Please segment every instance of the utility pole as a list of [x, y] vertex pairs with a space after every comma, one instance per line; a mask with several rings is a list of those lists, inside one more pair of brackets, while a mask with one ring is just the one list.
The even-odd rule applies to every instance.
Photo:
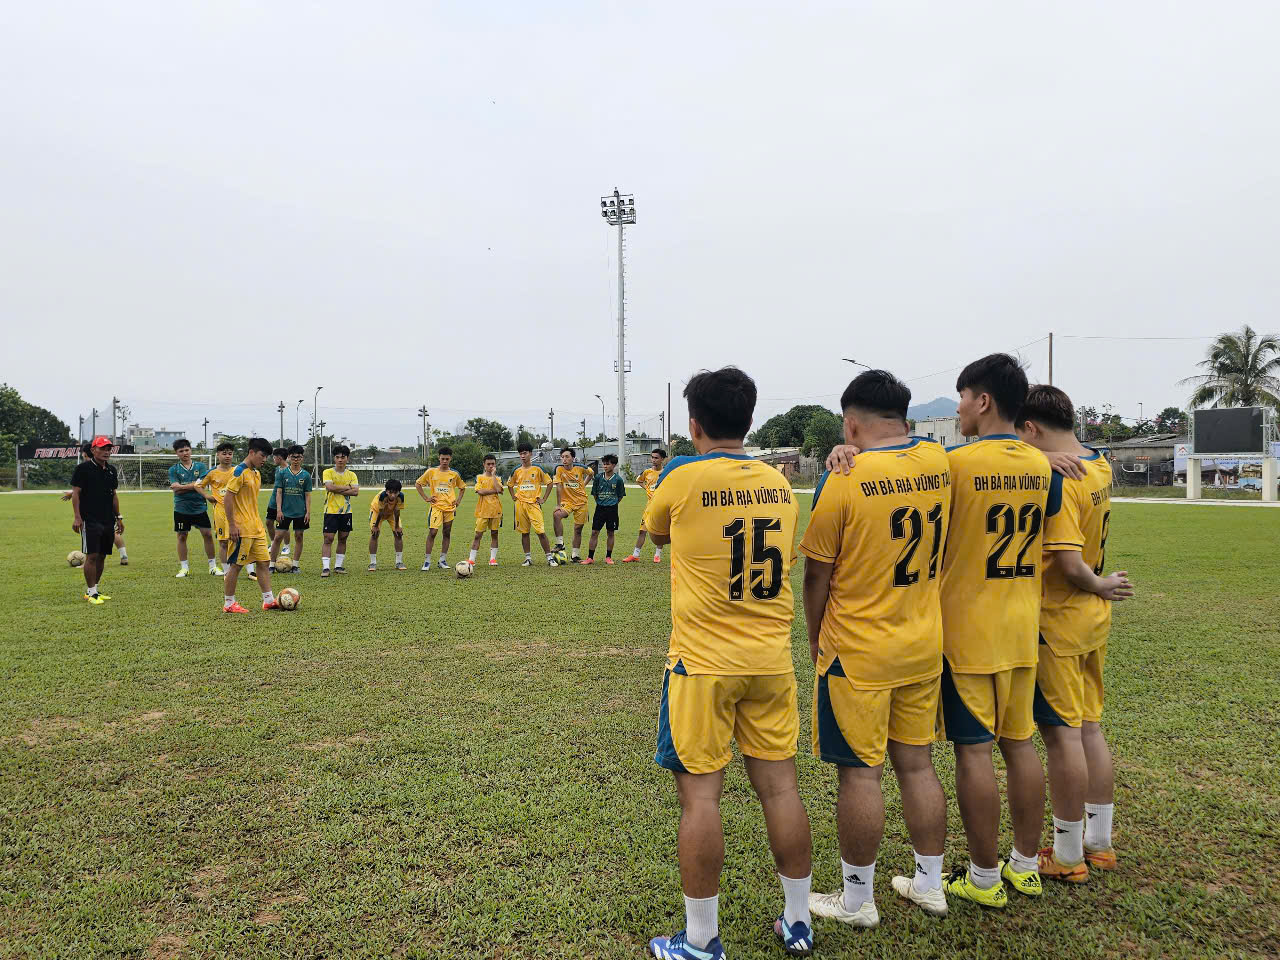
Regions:
[[113, 444], [117, 441], [117, 414], [120, 404], [119, 398], [113, 395], [112, 400], [112, 432], [111, 436]]
[[83, 429], [85, 418], [83, 415], [79, 415], [78, 436], [79, 443], [82, 447], [84, 442]]
[[95, 408], [92, 408], [92, 435], [95, 439], [97, 435], [96, 430], [96, 424], [98, 413], [95, 406]]
[[[580, 422], [580, 430], [581, 444], [585, 447], [587, 436], [586, 418], [584, 417]], [[585, 460], [585, 453], [583, 453], [584, 458]]]
[[1048, 336], [1048, 385], [1053, 386], [1054, 366], [1054, 335], [1051, 331]]
[[550, 441], [555, 444], [554, 415], [554, 408], [551, 408], [549, 412], [550, 428]]
[[328, 462], [328, 457], [324, 455], [325, 453], [323, 445], [323, 433], [326, 426], [326, 422], [322, 420], [318, 422], [317, 444], [321, 452], [322, 462]]
[[601, 214], [609, 224], [618, 228], [618, 307], [617, 330], [617, 357], [615, 363], [618, 398], [618, 455], [620, 464], [626, 464], [626, 374], [628, 370], [625, 355], [625, 290], [624, 251], [624, 225], [636, 223], [636, 213], [633, 195], [621, 195], [616, 187], [611, 197], [601, 197]]
[[207, 454], [209, 446], [208, 431], [208, 427], [210, 420], [206, 417], [203, 421], [204, 440], [203, 443], [204, 449]]
[[278, 408], [280, 427], [280, 434], [279, 445], [283, 446], [284, 439], [283, 434], [283, 416], [285, 408], [285, 404], [282, 399], [278, 404]]
[[[667, 409], [666, 428], [667, 432], [665, 441], [669, 449], [670, 442], [671, 416], [671, 384], [668, 380], [667, 387]], [[668, 448], [668, 454], [670, 451]]]
[[299, 399], [295, 407], [295, 444], [300, 443], [300, 406], [304, 403], [304, 399]]
[[320, 475], [320, 434], [317, 428], [319, 423], [318, 418], [318, 394], [324, 387], [319, 385], [315, 390], [313, 401], [313, 428], [315, 451], [315, 459], [313, 475]]
[[423, 433], [422, 454], [424, 467], [428, 464], [429, 449], [428, 451], [429, 417], [428, 409], [425, 404], [418, 409], [418, 415], [423, 421]]
[[659, 413], [660, 421], [660, 432], [662, 435], [665, 446], [666, 424], [666, 415], [664, 410]]

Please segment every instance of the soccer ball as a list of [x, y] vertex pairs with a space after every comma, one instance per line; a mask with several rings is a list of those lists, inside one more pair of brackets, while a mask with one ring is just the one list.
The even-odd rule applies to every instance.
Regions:
[[300, 604], [301, 600], [299, 591], [293, 587], [287, 587], [280, 591], [277, 599], [282, 609], [289, 611], [295, 610]]
[[67, 556], [67, 561], [70, 567], [79, 567], [85, 562], [86, 558], [85, 554], [78, 550], [72, 550]]
[[457, 562], [454, 568], [456, 576], [463, 579], [468, 578], [472, 575], [472, 566], [467, 560]]
[[566, 565], [568, 561], [567, 555], [565, 551], [562, 549], [555, 552], [554, 556], [557, 562], [562, 565]]
[[276, 570], [279, 572], [287, 573], [292, 571], [295, 566], [291, 558], [282, 556], [277, 559], [275, 563]]

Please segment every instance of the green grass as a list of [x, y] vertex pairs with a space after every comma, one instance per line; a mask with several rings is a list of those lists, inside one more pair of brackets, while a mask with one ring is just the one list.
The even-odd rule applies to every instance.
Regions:
[[[1116, 485], [1112, 492], [1113, 499], [1130, 498], [1186, 499], [1186, 486], [1142, 486]], [[1204, 484], [1201, 489], [1201, 499], [1218, 500], [1246, 500], [1261, 501], [1262, 497], [1260, 490], [1251, 490], [1216, 488]]]
[[[439, 572], [363, 573], [365, 544], [354, 534], [347, 578], [317, 578], [318, 534], [308, 535], [306, 574], [289, 578], [304, 594], [298, 613], [225, 618], [218, 613], [221, 584], [196, 562], [192, 579], [176, 581], [168, 496], [123, 495], [132, 565], [107, 567], [108, 605], [90, 608], [63, 556], [77, 545], [67, 506], [46, 495], [0, 497], [0, 593], [14, 625], [0, 650], [4, 694], [0, 704], [0, 957], [433, 957], [453, 952], [484, 957], [640, 957], [646, 938], [682, 925], [674, 847], [678, 808], [670, 778], [651, 761], [668, 619], [667, 565], [521, 570], [514, 532], [503, 529], [502, 566], [462, 583]], [[961, 903], [941, 922], [896, 903], [888, 878], [910, 862], [895, 784], [887, 776], [888, 824], [876, 886], [883, 926], [870, 933], [819, 922], [821, 956], [1203, 957], [1280, 954], [1280, 734], [1280, 648], [1275, 627], [1280, 513], [1116, 504], [1109, 548], [1111, 562], [1132, 572], [1142, 596], [1118, 608], [1107, 664], [1109, 733], [1118, 762], [1117, 837], [1123, 869], [1080, 888], [1051, 887], [1042, 902], [1016, 900], [1000, 915]], [[768, 928], [781, 903], [758, 808], [738, 763], [732, 767], [724, 803], [728, 856], [722, 886], [722, 933], [733, 958], [780, 957]], [[816, 888], [838, 885], [833, 772], [802, 751], [801, 788], [814, 825]], [[627, 497], [619, 556], [631, 545], [641, 498]], [[964, 841], [952, 799], [947, 863], [964, 857]], [[409, 557], [420, 563], [423, 509], [409, 512]], [[797, 618], [794, 650], [802, 690], [813, 682]], [[949, 749], [935, 751], [948, 796], [954, 792]]]

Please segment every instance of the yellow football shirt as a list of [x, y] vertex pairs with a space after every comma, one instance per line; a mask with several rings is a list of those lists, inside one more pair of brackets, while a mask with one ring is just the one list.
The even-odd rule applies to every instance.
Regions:
[[1105, 458], [1096, 452], [1084, 459], [1085, 477], [1081, 480], [1066, 479], [1054, 473], [1052, 485], [1061, 487], [1061, 509], [1047, 520], [1044, 533], [1044, 565], [1040, 625], [1041, 636], [1057, 656], [1079, 655], [1097, 649], [1107, 641], [1111, 622], [1111, 603], [1094, 593], [1077, 589], [1065, 577], [1054, 560], [1065, 551], [1078, 551], [1097, 575], [1104, 575], [1105, 547], [1110, 525], [1112, 471]]
[[371, 520], [375, 518], [379, 520], [394, 520], [397, 513], [403, 509], [405, 499], [403, 491], [393, 494], [384, 489], [372, 498], [370, 506]]
[[540, 498], [543, 487], [553, 484], [552, 478], [538, 465], [532, 465], [528, 468], [520, 467], [515, 469], [508, 483], [508, 488], [515, 490], [515, 498], [517, 502], [536, 504]]
[[457, 497], [455, 490], [464, 491], [466, 486], [459, 473], [453, 469], [443, 469], [439, 467], [431, 467], [424, 471], [416, 482], [429, 490], [431, 506], [443, 512], [452, 512], [456, 509]]
[[954, 673], [985, 674], [1036, 664], [1041, 593], [1043, 528], [1046, 517], [1057, 511], [1057, 502], [1050, 502], [1050, 468], [1043, 453], [1012, 435], [993, 435], [949, 450], [952, 488], [951, 516], [944, 554], [941, 589], [945, 657]]
[[224, 491], [232, 494], [232, 514], [229, 519], [233, 520], [237, 529], [238, 536], [243, 539], [260, 538], [265, 540], [265, 531], [258, 507], [258, 498], [261, 482], [260, 473], [243, 462], [233, 468], [231, 477], [226, 484]]
[[[325, 489], [325, 514], [350, 514], [352, 497], [331, 492]], [[349, 469], [341, 473], [336, 472], [335, 468], [326, 468], [322, 474], [322, 486], [327, 483], [332, 483], [338, 486], [347, 486], [358, 485], [358, 478], [354, 471]]]
[[209, 471], [198, 483], [206, 489], [208, 493], [216, 498], [215, 510], [221, 509], [222, 495], [234, 471], [234, 467], [223, 468], [219, 467]]
[[807, 557], [833, 565], [830, 591], [822, 621], [817, 672], [823, 675], [838, 657], [848, 680], [856, 689], [875, 690], [907, 685], [939, 676], [942, 668], [942, 624], [939, 594], [941, 558], [951, 506], [950, 462], [942, 445], [913, 437], [907, 444], [868, 449], [858, 454], [851, 474], [825, 474], [816, 487], [811, 517], [798, 550]]
[[744, 454], [718, 454], [674, 458], [666, 467], [645, 513], [645, 527], [652, 533], [670, 536], [672, 625], [668, 661], [669, 668], [681, 661], [688, 675], [760, 676], [787, 674], [794, 672], [790, 640], [794, 612], [790, 573], [794, 557], [798, 510], [790, 485], [775, 468]]
[[561, 502], [562, 506], [572, 509], [578, 508], [586, 505], [588, 486], [595, 473], [589, 468], [575, 463], [572, 467], [567, 469], [562, 465], [558, 466], [555, 473], [554, 482], [561, 485]]
[[637, 479], [638, 483], [644, 490], [648, 500], [652, 499], [657, 482], [662, 472], [652, 468], [648, 468], [641, 472]]
[[476, 476], [475, 487], [476, 492], [493, 490], [498, 496], [476, 496], [475, 517], [479, 519], [488, 519], [501, 518], [503, 514], [503, 506], [501, 500], [503, 489], [502, 479], [498, 475], [489, 476], [482, 474]]

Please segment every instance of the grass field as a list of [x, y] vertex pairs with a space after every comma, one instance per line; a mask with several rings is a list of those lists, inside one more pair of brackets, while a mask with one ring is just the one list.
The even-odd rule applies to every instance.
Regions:
[[[1112, 498], [1141, 498], [1186, 499], [1186, 486], [1163, 486], [1117, 485], [1112, 490]], [[1201, 499], [1212, 500], [1246, 500], [1261, 501], [1262, 495], [1260, 490], [1217, 488], [1204, 484], [1201, 491]]]
[[[502, 565], [463, 583], [437, 571], [365, 574], [365, 541], [353, 534], [347, 578], [318, 579], [318, 534], [309, 535], [304, 574], [277, 580], [301, 586], [301, 611], [230, 618], [218, 614], [222, 582], [205, 574], [197, 547], [192, 579], [175, 581], [170, 498], [162, 494], [123, 495], [131, 566], [107, 565], [108, 604], [93, 608], [80, 600], [82, 579], [63, 559], [77, 544], [68, 506], [47, 495], [0, 496], [0, 594], [15, 626], [0, 648], [4, 693], [0, 706], [0, 956], [54, 957], [639, 957], [648, 937], [683, 925], [674, 844], [678, 809], [670, 778], [651, 761], [668, 620], [666, 564], [520, 569], [516, 534], [503, 530]], [[1117, 759], [1117, 837], [1123, 869], [1080, 888], [1051, 887], [1041, 903], [1017, 899], [1000, 915], [957, 903], [946, 920], [933, 920], [896, 902], [888, 878], [911, 863], [892, 777], [887, 777], [888, 827], [876, 883], [882, 927], [866, 932], [818, 921], [819, 956], [1209, 957], [1280, 954], [1280, 640], [1277, 635], [1280, 512], [1116, 503], [1108, 559], [1133, 574], [1142, 596], [1118, 608], [1107, 664], [1109, 733]], [[721, 932], [731, 958], [779, 957], [769, 926], [781, 903], [759, 811], [738, 763], [729, 777], [724, 805], [728, 855], [722, 886]], [[833, 890], [839, 881], [833, 816], [834, 775], [804, 751], [799, 760], [802, 790], [814, 825], [816, 888]], [[408, 558], [421, 563], [423, 509], [408, 516]], [[642, 498], [626, 499], [619, 557], [629, 549]], [[813, 682], [798, 616], [793, 634], [801, 689]], [[947, 862], [960, 862], [966, 851], [952, 799]], [[953, 781], [949, 749], [935, 754], [949, 797]], [[241, 600], [257, 597], [242, 578]]]

